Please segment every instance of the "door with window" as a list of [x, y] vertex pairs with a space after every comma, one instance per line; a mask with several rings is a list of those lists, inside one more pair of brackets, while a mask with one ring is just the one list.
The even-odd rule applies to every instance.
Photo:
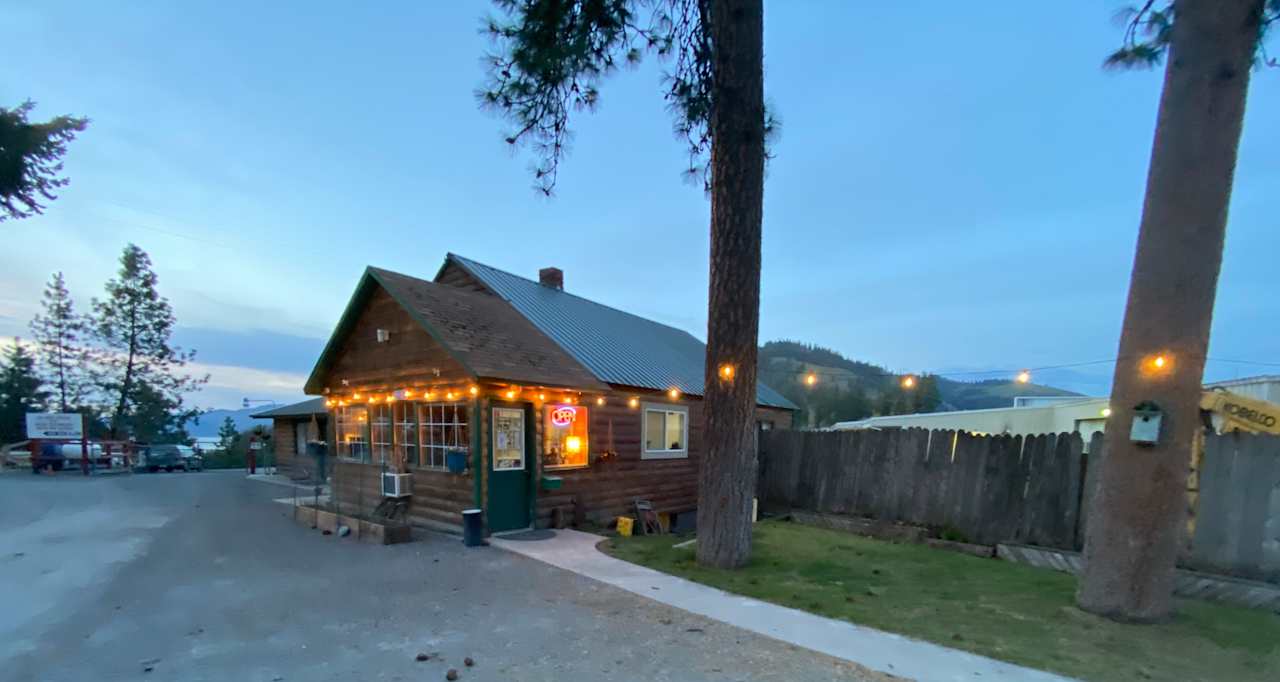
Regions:
[[494, 407], [491, 413], [490, 455], [490, 470], [488, 474], [488, 499], [487, 518], [490, 532], [499, 532], [530, 527], [531, 519], [531, 483], [533, 462], [527, 438], [529, 425], [524, 408]]

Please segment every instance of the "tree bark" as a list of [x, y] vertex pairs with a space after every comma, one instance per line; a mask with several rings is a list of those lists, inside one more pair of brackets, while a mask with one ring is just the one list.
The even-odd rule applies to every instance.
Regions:
[[[754, 434], [757, 363], [764, 165], [763, 34], [763, 0], [708, 0], [703, 3], [703, 26], [710, 40], [714, 103], [709, 126], [712, 137], [709, 313], [703, 413], [703, 447], [699, 491], [697, 559], [701, 565], [730, 568], [744, 565], [750, 557], [752, 503], [755, 492], [757, 463]], [[724, 378], [720, 372], [725, 365], [732, 367], [732, 377]]]
[[[1142, 218], [1112, 389], [1106, 446], [1084, 552], [1085, 568], [1076, 599], [1082, 609], [1119, 620], [1149, 622], [1169, 617], [1181, 525], [1186, 513], [1185, 489], [1193, 437], [1200, 424], [1198, 407], [1251, 64], [1258, 36], [1262, 0], [1178, 0], [1151, 158]], [[1152, 400], [1164, 413], [1158, 444], [1143, 447], [1129, 440], [1135, 405]], [[1161, 369], [1151, 359], [1163, 353], [1168, 362]]]

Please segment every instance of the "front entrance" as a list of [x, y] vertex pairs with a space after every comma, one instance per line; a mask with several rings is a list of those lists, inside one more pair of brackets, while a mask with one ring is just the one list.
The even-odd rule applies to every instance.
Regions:
[[533, 462], [527, 438], [528, 426], [525, 409], [506, 407], [493, 407], [491, 417], [492, 430], [490, 444], [491, 458], [491, 469], [488, 476], [488, 499], [487, 518], [490, 533], [527, 528], [531, 525], [531, 510], [530, 485]]

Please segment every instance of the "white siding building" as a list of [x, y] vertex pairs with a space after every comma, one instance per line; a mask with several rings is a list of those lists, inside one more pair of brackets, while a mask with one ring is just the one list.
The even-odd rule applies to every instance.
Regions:
[[[981, 435], [994, 434], [1022, 435], [1079, 431], [1087, 443], [1094, 432], [1103, 431], [1109, 411], [1107, 398], [1072, 397], [1016, 397], [1011, 407], [875, 417], [855, 421], [837, 422], [832, 428], [838, 430], [874, 428], [914, 428], [962, 430]], [[1267, 375], [1206, 384], [1205, 389], [1221, 388], [1246, 397], [1280, 403], [1280, 375]]]

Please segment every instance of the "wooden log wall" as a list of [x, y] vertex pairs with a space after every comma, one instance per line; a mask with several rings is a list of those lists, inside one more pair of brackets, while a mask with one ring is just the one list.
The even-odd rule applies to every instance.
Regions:
[[[441, 471], [415, 469], [411, 471], [413, 478], [413, 491], [407, 519], [413, 525], [460, 531], [462, 523], [461, 510], [473, 507], [473, 479], [470, 473], [460, 475]], [[338, 459], [334, 464], [331, 480], [331, 494], [344, 510], [369, 515], [382, 500], [381, 483], [382, 466], [375, 464], [367, 464]]]

